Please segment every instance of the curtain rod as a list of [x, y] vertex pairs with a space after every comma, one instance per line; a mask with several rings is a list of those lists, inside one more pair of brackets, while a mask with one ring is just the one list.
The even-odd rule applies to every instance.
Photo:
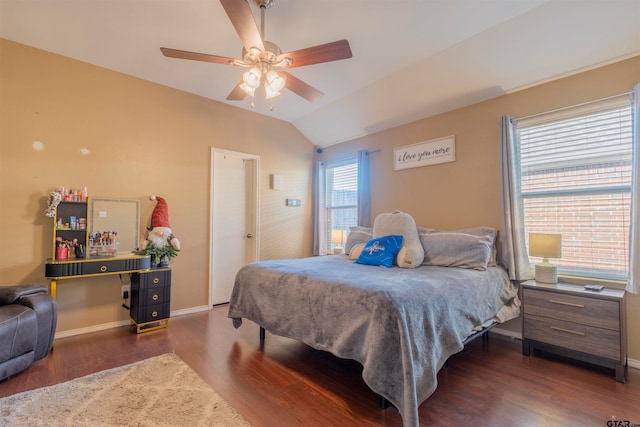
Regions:
[[561, 111], [590, 104], [607, 100], [632, 94], [635, 92], [629, 91], [623, 93], [602, 98], [568, 106], [552, 110], [534, 114], [522, 117], [517, 117], [516, 120], [523, 120], [532, 118]]
[[359, 151], [365, 151], [367, 155], [368, 155], [376, 153], [383, 151], [381, 149], [377, 149], [372, 151], [364, 150], [360, 150], [354, 154], [349, 156], [343, 157], [329, 161], [324, 160], [319, 162], [321, 163], [333, 165], [338, 164], [349, 161], [357, 160]]

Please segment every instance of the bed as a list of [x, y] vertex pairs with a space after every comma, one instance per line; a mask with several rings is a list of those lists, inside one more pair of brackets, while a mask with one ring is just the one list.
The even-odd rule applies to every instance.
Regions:
[[262, 261], [246, 265], [237, 274], [230, 302], [228, 315], [237, 329], [245, 318], [274, 334], [299, 340], [316, 349], [327, 351], [339, 357], [358, 361], [363, 367], [362, 377], [367, 385], [399, 410], [405, 426], [419, 426], [418, 406], [436, 390], [438, 372], [450, 356], [462, 350], [464, 341], [475, 332], [496, 322], [503, 322], [519, 315], [519, 303], [516, 289], [510, 282], [504, 269], [498, 266], [489, 266], [483, 270], [422, 264], [416, 268], [386, 268], [357, 264], [344, 254], [297, 259]]

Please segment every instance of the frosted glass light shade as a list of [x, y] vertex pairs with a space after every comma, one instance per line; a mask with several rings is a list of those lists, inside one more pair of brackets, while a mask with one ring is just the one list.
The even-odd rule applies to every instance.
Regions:
[[254, 96], [255, 92], [255, 88], [250, 87], [245, 83], [243, 82], [240, 86], [241, 89], [250, 96]]
[[279, 75], [277, 72], [272, 70], [267, 73], [266, 77], [267, 85], [274, 91], [279, 91], [283, 89], [285, 85], [286, 80], [284, 76]]
[[250, 87], [255, 89], [256, 88], [260, 85], [261, 75], [260, 71], [256, 68], [252, 68], [244, 73], [243, 74], [243, 80], [246, 85]]
[[265, 84], [265, 97], [266, 99], [270, 99], [278, 96], [282, 93], [278, 91], [274, 91], [268, 84]]

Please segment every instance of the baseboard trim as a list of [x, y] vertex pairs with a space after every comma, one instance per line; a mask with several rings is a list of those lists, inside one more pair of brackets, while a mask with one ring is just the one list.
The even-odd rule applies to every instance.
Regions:
[[640, 370], [640, 360], [630, 359], [628, 357], [627, 361], [627, 365], [629, 368], [638, 369]]
[[[68, 330], [64, 331], [56, 332], [54, 339], [58, 339], [95, 332], [130, 325], [132, 321], [128, 320], [118, 321], [95, 325], [87, 327]], [[191, 308], [173, 311], [170, 313], [171, 317], [176, 317], [188, 314], [191, 314], [209, 310], [209, 306], [205, 305]]]
[[64, 338], [79, 335], [96, 332], [109, 329], [125, 326], [131, 324], [130, 320], [122, 320], [120, 321], [112, 322], [90, 326], [88, 327], [73, 329], [64, 331], [56, 332], [54, 339]]
[[184, 315], [197, 313], [210, 310], [212, 308], [207, 305], [202, 305], [204, 306], [199, 306], [186, 309], [179, 310], [173, 311], [171, 312], [171, 316], [174, 317]]

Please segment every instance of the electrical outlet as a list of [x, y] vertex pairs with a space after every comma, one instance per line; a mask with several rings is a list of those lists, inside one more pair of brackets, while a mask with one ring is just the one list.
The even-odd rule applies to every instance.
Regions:
[[123, 298], [123, 299], [127, 299], [129, 295], [130, 289], [130, 285], [123, 285], [121, 289], [121, 294]]

